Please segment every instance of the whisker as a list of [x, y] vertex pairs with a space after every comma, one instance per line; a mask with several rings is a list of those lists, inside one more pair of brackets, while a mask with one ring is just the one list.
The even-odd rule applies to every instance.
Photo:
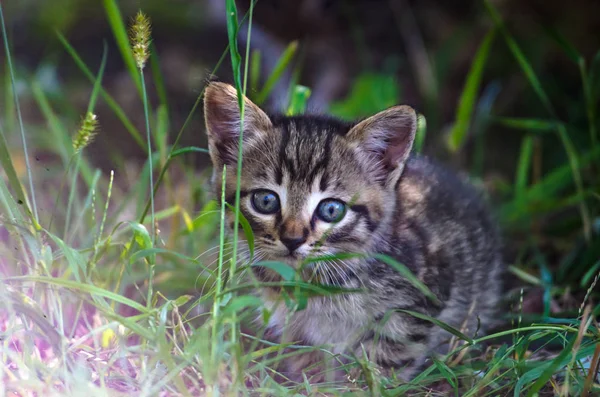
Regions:
[[[220, 248], [221, 245], [219, 244], [217, 245], [212, 247], [208, 249], [201, 253], [197, 256], [194, 258], [197, 260], [201, 257], [207, 254]], [[223, 244], [223, 247], [228, 247], [234, 244], [232, 242], [228, 242]]]

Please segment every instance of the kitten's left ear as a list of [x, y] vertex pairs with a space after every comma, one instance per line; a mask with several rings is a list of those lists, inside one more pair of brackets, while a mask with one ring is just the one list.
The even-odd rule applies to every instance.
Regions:
[[359, 123], [348, 132], [347, 137], [351, 142], [355, 143], [361, 159], [369, 170], [374, 173], [374, 177], [387, 185], [395, 184], [401, 174], [412, 148], [417, 128], [417, 115], [414, 109], [408, 106], [395, 106], [379, 113]]

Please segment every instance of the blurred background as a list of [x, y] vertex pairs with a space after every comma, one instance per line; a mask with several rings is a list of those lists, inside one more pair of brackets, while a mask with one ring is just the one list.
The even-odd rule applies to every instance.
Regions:
[[[481, 1], [401, 0], [260, 0], [256, 3], [250, 47], [260, 51], [262, 82], [271, 73], [279, 57], [289, 44], [296, 41], [298, 45], [293, 62], [276, 84], [267, 102], [273, 110], [281, 110], [285, 105], [292, 75], [298, 71], [297, 82], [312, 89], [308, 111], [329, 111], [352, 118], [366, 116], [388, 101], [413, 105], [426, 116], [428, 124], [427, 149], [443, 151], [442, 136], [454, 119], [459, 98], [478, 47], [494, 24]], [[91, 85], [57, 38], [56, 31], [64, 35], [94, 73], [100, 64], [103, 40], [108, 44], [109, 54], [103, 84], [137, 125], [142, 126], [143, 114], [133, 84], [117, 49], [101, 0], [14, 0], [3, 2], [19, 77], [35, 76], [49, 95], [61, 96], [82, 109], [86, 106]], [[551, 31], [559, 32], [589, 62], [600, 47], [600, 2], [591, 0], [541, 1], [496, 0], [492, 2], [499, 11], [555, 104], [558, 116], [585, 122], [585, 106], [581, 106], [582, 91], [578, 68], [553, 38]], [[180, 126], [227, 45], [224, 0], [123, 1], [118, 2], [124, 18], [132, 17], [140, 8], [148, 14], [153, 24], [153, 39], [160, 62], [173, 126]], [[482, 106], [492, 107], [494, 114], [515, 117], [545, 117], [543, 107], [502, 39], [497, 36], [485, 66], [479, 101]], [[486, 142], [496, 150], [488, 151], [480, 166], [487, 171], [512, 174], [522, 135], [493, 125], [493, 132], [486, 132]], [[104, 159], [104, 151], [126, 137], [115, 117], [101, 108], [96, 112], [102, 115], [104, 135], [89, 151]], [[199, 112], [184, 139], [203, 146], [202, 117]], [[215, 75], [218, 79], [231, 82], [231, 68], [228, 55]], [[22, 107], [29, 120], [42, 120], [34, 105]], [[241, 15], [248, 10], [250, 0], [238, 0]], [[457, 161], [469, 164], [468, 149]], [[362, 95], [374, 99], [363, 103], [355, 97]], [[245, 30], [243, 26], [240, 46], [245, 46]], [[156, 103], [156, 91], [149, 87]], [[28, 96], [24, 85], [23, 101]], [[484, 131], [470, 131], [471, 136]]]
[[[366, 116], [395, 104], [410, 104], [426, 117], [428, 127], [423, 151], [472, 176], [474, 181], [487, 188], [504, 228], [508, 261], [516, 265], [512, 275], [535, 286], [532, 310], [575, 310], [600, 264], [598, 154], [596, 148], [597, 100], [600, 95], [600, 2], [592, 0], [529, 0], [491, 0], [506, 29], [490, 33], [498, 23], [482, 1], [400, 0], [258, 0], [255, 7], [250, 42], [254, 74], [249, 95], [271, 111], [286, 111], [292, 87], [298, 83], [311, 89], [306, 112], [327, 112], [349, 120]], [[23, 116], [36, 153], [35, 172], [61, 173], [52, 144], [44, 98], [67, 128], [74, 132], [88, 104], [92, 84], [58, 38], [57, 31], [65, 37], [94, 75], [100, 64], [104, 41], [108, 47], [108, 59], [102, 85], [139, 131], [145, 131], [142, 103], [118, 48], [101, 0], [11, 0], [3, 2]], [[125, 22], [141, 9], [151, 18], [154, 59], [146, 71], [152, 110], [162, 105], [168, 113], [168, 140], [173, 141], [209, 78], [232, 82], [231, 66], [228, 52], [218, 70], [214, 70], [228, 45], [224, 0], [123, 0], [118, 3]], [[137, 144], [103, 98], [94, 111], [101, 121], [101, 133], [86, 151], [95, 166], [124, 173], [143, 164], [146, 154], [144, 147]], [[182, 135], [180, 145], [206, 147], [201, 106]], [[12, 99], [9, 93], [0, 98], [2, 109], [6, 109], [3, 126], [16, 148], [19, 143]], [[210, 162], [207, 156], [199, 154], [186, 159], [201, 173]], [[460, 135], [456, 131], [461, 105], [472, 109]], [[8, 92], [9, 75], [2, 58], [2, 92]], [[579, 188], [570, 170], [577, 159], [581, 175]], [[248, 10], [251, 0], [238, 0], [240, 17]], [[566, 127], [570, 147], [556, 130], [558, 123]], [[275, 81], [269, 81], [284, 56], [286, 60]], [[240, 48], [246, 47], [246, 24], [241, 29]], [[262, 96], [265, 84], [270, 85], [269, 96]]]

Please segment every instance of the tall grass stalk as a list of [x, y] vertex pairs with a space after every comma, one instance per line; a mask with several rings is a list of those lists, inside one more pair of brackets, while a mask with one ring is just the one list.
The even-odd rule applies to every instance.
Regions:
[[220, 217], [219, 242], [219, 249], [217, 277], [215, 287], [215, 297], [213, 301], [211, 342], [211, 362], [214, 373], [210, 374], [214, 377], [211, 380], [213, 383], [212, 387], [217, 389], [212, 391], [214, 395], [218, 395], [219, 364], [217, 360], [218, 346], [222, 346], [222, 334], [219, 329], [220, 322], [219, 320], [221, 301], [220, 297], [222, 290], [222, 280], [224, 260], [225, 232], [225, 215], [227, 206], [225, 201], [226, 177], [226, 165], [224, 165], [222, 172], [222, 188], [220, 202], [221, 202]]
[[[151, 38], [151, 28], [149, 18], [140, 10], [133, 20], [130, 31], [131, 54], [124, 55], [129, 67], [131, 62], [135, 62], [139, 80], [135, 78], [135, 82], [140, 82], [146, 131], [146, 140], [148, 155], [149, 176], [151, 223], [151, 233], [153, 245], [155, 242], [156, 237], [155, 222], [155, 210], [154, 201], [153, 158], [152, 141], [149, 118], [149, 109], [147, 92], [144, 74], [144, 69], [150, 55], [149, 49]], [[108, 1], [104, 4], [118, 16], [118, 9], [113, 1]], [[115, 29], [115, 33], [121, 33], [123, 29]]]
[[146, 136], [148, 148], [149, 179], [150, 187], [150, 198], [151, 224], [151, 234], [154, 243], [156, 238], [155, 223], [154, 187], [153, 173], [154, 169], [153, 167], [152, 152], [152, 142], [150, 128], [149, 116], [148, 107], [148, 102], [145, 81], [143, 71], [144, 70], [140, 69], [140, 75], [141, 79], [142, 91], [144, 110], [144, 115], [146, 127]]
[[0, 2], [0, 21], [2, 29], [3, 39], [5, 50], [6, 58], [9, 70], [13, 97], [18, 120], [27, 172], [33, 212], [33, 219], [36, 230], [40, 229], [35, 191], [28, 150], [23, 121], [16, 86], [14, 70], [11, 57], [11, 52], [10, 50], [2, 5]]
[[[234, 0], [226, 0], [228, 40], [235, 84], [237, 94], [240, 113], [240, 132], [238, 142], [238, 149], [236, 179], [236, 184], [233, 235], [233, 250], [230, 265], [230, 281], [234, 280], [238, 255], [239, 229], [240, 204], [241, 196], [241, 179], [242, 165], [245, 104], [245, 96], [248, 77], [249, 53], [250, 42], [254, 1], [250, 3], [247, 45], [246, 48], [246, 55], [244, 71], [244, 80], [242, 86], [241, 71], [241, 56], [238, 49], [237, 42], [239, 27], [239, 23], [237, 15], [237, 8]], [[232, 319], [232, 324], [231, 341], [234, 346], [238, 341], [237, 335], [239, 330], [235, 316]], [[240, 375], [241, 371], [236, 371], [234, 375], [236, 386]], [[238, 357], [235, 366], [239, 367], [240, 361]]]

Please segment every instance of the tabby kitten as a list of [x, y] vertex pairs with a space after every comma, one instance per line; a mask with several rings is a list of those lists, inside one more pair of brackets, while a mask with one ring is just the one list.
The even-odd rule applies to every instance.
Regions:
[[[424, 157], [410, 154], [417, 127], [417, 113], [408, 106], [394, 106], [354, 125], [322, 116], [269, 116], [245, 97], [245, 107], [241, 188], [241, 211], [254, 230], [256, 251], [265, 259], [284, 262], [297, 269], [304, 258], [342, 253], [385, 254], [406, 265], [440, 300], [436, 304], [393, 268], [379, 260], [358, 258], [322, 261], [300, 269], [302, 278], [347, 288], [362, 288], [364, 292], [311, 298], [304, 310], [289, 314], [276, 289], [264, 288], [261, 292], [266, 305], [273, 311], [268, 326], [271, 333], [287, 340], [316, 346], [325, 344], [336, 353], [366, 355], [383, 369], [401, 369], [400, 374], [408, 379], [431, 352], [447, 352], [449, 335], [429, 322], [396, 310], [412, 310], [434, 317], [471, 335], [483, 332], [491, 322], [500, 293], [502, 261], [496, 229], [478, 193], [466, 181]], [[205, 118], [211, 158], [214, 166], [213, 181], [215, 193], [221, 195], [223, 165], [227, 165], [226, 200], [234, 204], [240, 118], [236, 90], [230, 85], [214, 82], [207, 87], [205, 97]], [[262, 281], [280, 280], [278, 274], [266, 268], [254, 267], [255, 274]], [[289, 371], [300, 371], [313, 357], [295, 358], [289, 365]], [[229, 214], [229, 223], [233, 226], [233, 215]]]

